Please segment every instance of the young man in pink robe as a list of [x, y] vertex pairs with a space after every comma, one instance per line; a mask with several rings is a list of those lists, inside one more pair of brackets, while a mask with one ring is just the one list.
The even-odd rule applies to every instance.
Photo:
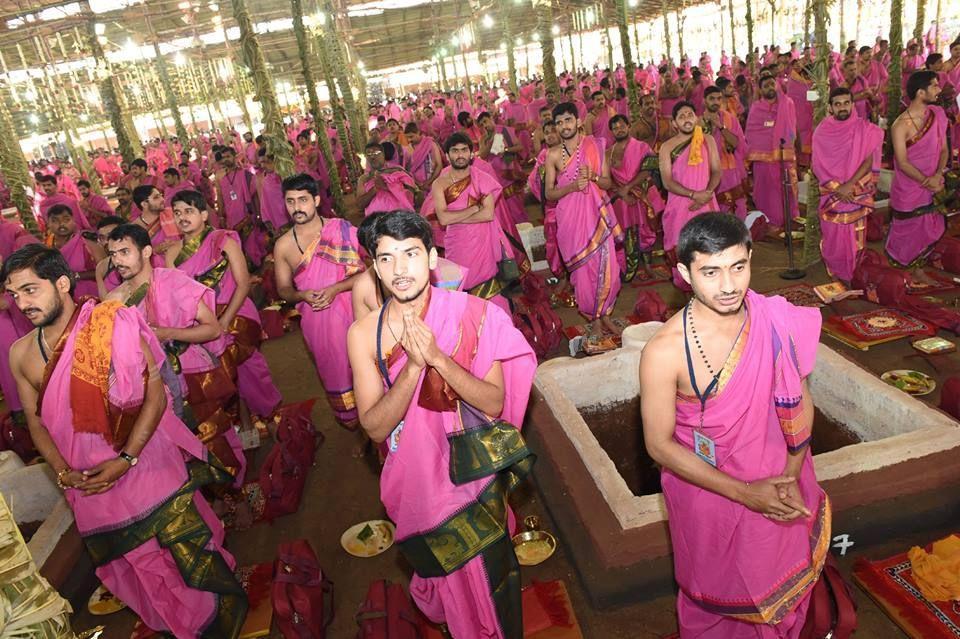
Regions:
[[583, 127], [586, 134], [604, 141], [605, 147], [610, 147], [613, 143], [613, 137], [609, 127], [609, 120], [617, 114], [616, 109], [607, 103], [605, 92], [597, 90], [591, 94], [592, 106], [583, 122]]
[[174, 196], [180, 192], [187, 190], [196, 190], [197, 186], [193, 182], [182, 175], [176, 167], [171, 167], [164, 170], [163, 174], [163, 178], [165, 186], [163, 193], [165, 206], [169, 208], [172, 206], [172, 200]]
[[217, 183], [219, 216], [224, 228], [236, 231], [241, 237], [245, 254], [255, 266], [259, 266], [266, 255], [266, 238], [256, 218], [257, 205], [253, 174], [238, 167], [236, 160], [236, 153], [232, 147], [226, 147], [220, 150], [220, 162], [223, 167], [223, 172]]
[[722, 109], [723, 99], [722, 91], [717, 87], [708, 87], [705, 91], [705, 109], [702, 116], [704, 130], [712, 136], [716, 145], [720, 161], [721, 173], [720, 183], [717, 188], [716, 197], [720, 210], [734, 214], [743, 221], [747, 214], [745, 184], [747, 177], [744, 159], [746, 155], [746, 141], [740, 124], [736, 116]]
[[72, 272], [57, 251], [34, 244], [15, 253], [4, 266], [4, 285], [36, 328], [12, 346], [13, 371], [34, 445], [57, 477], [102, 583], [153, 630], [183, 637], [210, 635], [237, 637], [247, 612], [247, 598], [233, 574], [235, 560], [223, 547], [224, 528], [198, 490], [204, 485], [231, 481], [171, 408], [173, 402], [157, 370], [165, 364], [165, 353], [151, 329], [137, 311], [117, 303], [76, 305], [71, 296]]
[[796, 111], [793, 100], [779, 92], [776, 77], [769, 75], [760, 77], [759, 85], [761, 98], [753, 102], [748, 114], [745, 133], [747, 145], [747, 161], [750, 165], [753, 176], [753, 202], [766, 215], [772, 226], [780, 228], [784, 226], [784, 192], [781, 159], [789, 178], [788, 213], [792, 219], [799, 217], [795, 143], [797, 126]]
[[223, 357], [227, 348], [227, 341], [217, 320], [214, 291], [179, 270], [151, 265], [152, 248], [147, 233], [139, 226], [131, 223], [117, 226], [108, 236], [107, 253], [123, 283], [108, 293], [104, 301], [119, 301], [141, 313], [165, 348], [174, 376], [163, 378], [176, 399], [172, 409], [179, 415], [184, 415], [183, 404], [189, 405], [191, 414], [190, 426], [196, 429], [196, 435], [216, 457], [239, 486], [243, 482], [246, 465], [242, 445], [234, 427], [239, 421], [236, 409], [236, 372], [230, 361]]
[[463, 290], [494, 303], [505, 309], [509, 309], [509, 305], [501, 293], [508, 282], [501, 281], [498, 265], [504, 258], [510, 256], [510, 245], [494, 212], [502, 188], [494, 175], [479, 168], [473, 156], [471, 139], [462, 133], [455, 133], [446, 140], [444, 147], [449, 163], [434, 182], [429, 196], [425, 202], [422, 212], [428, 221], [433, 215], [442, 228], [446, 258], [465, 268], [468, 272], [463, 284]]
[[77, 227], [82, 230], [92, 230], [94, 226], [89, 221], [81, 208], [77, 199], [67, 194], [58, 191], [55, 176], [45, 175], [38, 180], [39, 189], [42, 193], [38, 205], [39, 217], [45, 225], [48, 220], [49, 211], [55, 206], [66, 206], [71, 210]]
[[655, 160], [656, 156], [647, 144], [630, 136], [630, 122], [625, 116], [617, 115], [608, 122], [615, 141], [607, 151], [606, 158], [613, 186], [609, 191], [615, 198], [613, 206], [619, 224], [624, 234], [624, 241], [616, 247], [622, 282], [631, 282], [642, 265], [646, 272], [644, 254], [652, 248], [657, 238], [653, 225], [665, 206], [657, 188], [652, 183], [650, 169], [644, 169], [644, 162], [649, 156]]
[[64, 205], [55, 205], [48, 212], [48, 228], [51, 233], [51, 246], [59, 250], [76, 275], [77, 280], [75, 290], [78, 302], [83, 297], [96, 297], [98, 293], [95, 276], [96, 265], [106, 256], [101, 246], [94, 240], [88, 239], [79, 231], [71, 209]]
[[[396, 522], [398, 545], [414, 571], [409, 588], [413, 601], [429, 619], [446, 625], [456, 639], [520, 639], [523, 635], [519, 567], [512, 546], [508, 494], [528, 473], [533, 460], [519, 432], [536, 368], [536, 357], [505, 311], [472, 295], [430, 286], [430, 274], [438, 259], [429, 225], [417, 214], [397, 212], [379, 216], [366, 244], [381, 282], [391, 296], [378, 313], [370, 313], [349, 329], [348, 344], [361, 423], [373, 442], [384, 442], [387, 454], [381, 477], [381, 499], [391, 520]], [[488, 459], [463, 473], [459, 461], [470, 445], [492, 451]]]
[[141, 185], [134, 190], [133, 201], [137, 209], [142, 213], [133, 219], [131, 223], [138, 225], [146, 230], [150, 238], [153, 249], [153, 260], [154, 266], [162, 267], [164, 263], [163, 256], [167, 249], [180, 240], [180, 234], [170, 208], [165, 205], [162, 193], [159, 189], [151, 185]]
[[378, 212], [397, 210], [414, 210], [414, 196], [416, 185], [414, 178], [399, 166], [387, 166], [384, 148], [381, 143], [370, 141], [364, 150], [368, 166], [368, 171], [361, 180], [359, 193], [357, 197], [357, 207], [364, 211], [365, 216]]
[[703, 212], [716, 212], [720, 210], [715, 195], [722, 174], [718, 150], [713, 136], [705, 135], [691, 103], [679, 102], [673, 108], [673, 123], [679, 133], [663, 144], [659, 152], [659, 166], [664, 186], [669, 193], [662, 220], [663, 228], [663, 245], [671, 264], [674, 284], [683, 290], [688, 288], [676, 265], [675, 250], [681, 228], [692, 218]]
[[285, 206], [282, 188], [282, 180], [275, 170], [274, 157], [266, 153], [266, 148], [262, 148], [259, 153], [258, 169], [255, 178], [255, 186], [259, 208], [260, 219], [268, 226], [274, 238], [287, 229], [291, 223]]
[[858, 116], [854, 108], [852, 95], [849, 89], [841, 87], [832, 90], [829, 97], [831, 115], [819, 124], [813, 136], [813, 171], [820, 185], [821, 253], [828, 272], [832, 277], [848, 284], [852, 280], [859, 251], [865, 247], [867, 219], [874, 211], [874, 201], [884, 134], [882, 129]]
[[546, 147], [542, 149], [535, 159], [535, 165], [528, 178], [528, 186], [532, 195], [540, 202], [543, 212], [543, 220], [546, 256], [551, 273], [557, 278], [566, 280], [567, 275], [566, 270], [559, 252], [557, 240], [556, 202], [547, 199], [545, 193], [545, 164], [549, 150], [559, 146], [561, 142], [557, 127], [552, 121], [542, 124], [543, 135]]
[[89, 181], [82, 179], [77, 182], [77, 186], [80, 192], [81, 198], [78, 202], [78, 206], [84, 214], [89, 223], [95, 227], [99, 221], [105, 217], [113, 216], [115, 214], [113, 209], [104, 196], [92, 192]]
[[433, 182], [439, 174], [442, 167], [442, 155], [438, 144], [433, 138], [423, 133], [415, 122], [410, 122], [405, 127], [404, 132], [411, 145], [412, 151], [406, 161], [405, 169], [413, 178], [418, 189], [424, 193], [428, 193]]
[[577, 109], [572, 103], [561, 103], [554, 108], [553, 115], [561, 140], [560, 147], [549, 150], [546, 161], [545, 190], [547, 199], [556, 202], [558, 245], [573, 286], [579, 311], [591, 324], [589, 338], [599, 339], [605, 330], [616, 335], [619, 331], [609, 318], [621, 286], [615, 243], [623, 236], [616, 217], [602, 189], [610, 189], [609, 167], [605, 161], [603, 139], [581, 134]]
[[[0, 295], [0, 387], [8, 410], [14, 414], [22, 414], [22, 405], [19, 399], [15, 380], [12, 375], [9, 359], [10, 349], [15, 341], [32, 330], [32, 326], [16, 306], [12, 297], [5, 293]], [[29, 244], [37, 244], [40, 240], [24, 230], [18, 223], [0, 220], [0, 266], [17, 250]], [[15, 418], [14, 423], [25, 427], [25, 423]]]
[[885, 244], [886, 254], [898, 265], [909, 268], [920, 266], [933, 246], [945, 232], [945, 220], [934, 204], [934, 195], [944, 190], [944, 172], [949, 158], [946, 143], [947, 119], [943, 109], [935, 104], [940, 92], [937, 74], [932, 71], [913, 72], [907, 82], [907, 98], [911, 101], [908, 107], [894, 122], [891, 132], [894, 150], [894, 174], [890, 193], [891, 221]]
[[814, 588], [832, 543], [830, 502], [816, 481], [810, 445], [814, 408], [806, 380], [815, 365], [821, 321], [819, 310], [794, 306], [779, 297], [766, 297], [749, 290], [751, 238], [743, 222], [729, 214], [701, 214], [681, 230], [677, 251], [681, 272], [694, 291], [693, 299], [664, 325], [645, 347], [639, 364], [644, 438], [648, 453], [662, 467], [661, 484], [668, 513], [676, 581], [679, 586], [677, 610], [681, 639], [799, 639]]
[[359, 252], [356, 228], [342, 218], [320, 218], [317, 208], [320, 202], [316, 183], [309, 175], [300, 174], [284, 179], [283, 186], [286, 207], [294, 226], [277, 240], [274, 249], [275, 270], [278, 292], [283, 299], [298, 305], [304, 339], [314, 359], [317, 371], [336, 419], [344, 428], [354, 431], [358, 425], [352, 378], [346, 351], [346, 332], [354, 320], [350, 294], [354, 282], [364, 268]]
[[796, 112], [797, 122], [798, 154], [798, 164], [803, 167], [809, 167], [812, 150], [813, 120], [813, 104], [807, 100], [807, 92], [813, 90], [813, 82], [809, 77], [806, 66], [800, 61], [796, 61], [791, 64], [791, 69], [786, 81], [786, 96], [793, 100]]
[[222, 357], [229, 360], [229, 366], [237, 370], [237, 388], [242, 401], [240, 414], [246, 426], [252, 426], [247, 411], [257, 416], [270, 417], [281, 403], [281, 396], [273, 381], [267, 362], [259, 350], [262, 332], [259, 313], [249, 297], [250, 277], [237, 232], [224, 229], [214, 229], [207, 224], [208, 213], [207, 204], [198, 191], [181, 191], [173, 200], [174, 215], [183, 236], [183, 242], [178, 251], [167, 251], [167, 268], [177, 268], [214, 291], [217, 317], [227, 341], [227, 349]]

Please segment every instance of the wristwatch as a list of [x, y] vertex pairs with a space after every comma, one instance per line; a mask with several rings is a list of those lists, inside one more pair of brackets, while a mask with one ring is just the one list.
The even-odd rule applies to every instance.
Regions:
[[139, 460], [138, 457], [129, 455], [125, 452], [120, 452], [118, 456], [121, 460], [122, 459], [127, 462], [131, 467], [136, 466]]

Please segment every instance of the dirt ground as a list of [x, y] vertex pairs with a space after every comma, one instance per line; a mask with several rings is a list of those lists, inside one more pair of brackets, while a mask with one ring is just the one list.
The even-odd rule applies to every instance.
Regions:
[[[355, 523], [385, 516], [378, 497], [378, 471], [374, 459], [358, 460], [350, 457], [354, 437], [336, 426], [323, 399], [316, 404], [313, 418], [326, 439], [317, 454], [299, 512], [269, 524], [261, 523], [246, 531], [230, 533], [227, 544], [242, 565], [273, 561], [278, 543], [301, 537], [309, 540], [318, 554], [324, 570], [335, 585], [335, 617], [327, 637], [342, 639], [354, 636], [357, 627], [353, 618], [372, 580], [383, 579], [406, 583], [410, 572], [394, 547], [374, 559], [355, 559], [342, 549], [339, 542], [342, 532]], [[585, 637], [600, 639], [655, 638], [676, 631], [675, 598], [668, 596], [611, 609], [594, 610], [588, 602], [568, 557], [578, 549], [561, 546], [555, 555], [539, 567], [523, 569], [522, 581], [564, 579]], [[324, 396], [298, 331], [264, 344], [263, 349], [286, 403]], [[856, 351], [824, 337], [827, 344], [876, 374], [901, 366], [903, 358], [915, 353], [905, 340], [872, 348], [867, 352]], [[784, 245], [765, 241], [757, 246], [753, 259], [753, 289], [763, 292], [789, 284], [776, 276], [787, 265]], [[882, 545], [865, 548], [855, 547], [839, 560], [847, 577], [855, 557], [882, 558], [948, 534], [948, 530], [920, 530], [910, 535], [889, 540]], [[858, 637], [884, 639], [906, 636], [855, 586], [854, 593], [860, 608]], [[128, 638], [133, 616], [126, 612], [95, 619], [82, 610], [75, 617], [75, 630], [82, 631], [97, 623], [106, 623], [106, 638]], [[536, 513], [547, 530], [556, 530], [533, 485], [524, 488], [516, 504], [519, 518]], [[919, 369], [934, 373], [939, 383], [949, 374], [960, 372], [960, 357], [954, 354], [936, 357], [935, 370]], [[639, 289], [625, 286], [617, 303], [615, 315], [627, 315], [633, 307]], [[671, 307], [679, 307], [686, 299], [667, 283], [654, 286]], [[815, 284], [828, 281], [822, 264], [810, 268], [806, 280]], [[574, 310], [560, 309], [566, 324], [581, 323]], [[936, 393], [923, 399], [935, 404], [940, 396]], [[565, 343], [556, 355], [564, 355]]]

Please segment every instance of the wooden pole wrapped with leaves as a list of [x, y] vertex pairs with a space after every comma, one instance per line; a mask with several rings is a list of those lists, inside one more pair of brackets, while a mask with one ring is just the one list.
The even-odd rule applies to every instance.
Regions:
[[[902, 20], [903, 14], [903, 0], [892, 0], [891, 8], [889, 42], [890, 64], [888, 85], [887, 89], [888, 101], [887, 126], [889, 130], [900, 113], [901, 109], [902, 88], [901, 84], [902, 70], [903, 30]], [[888, 134], [887, 139], [889, 145], [891, 138]]]
[[337, 131], [337, 135], [344, 155], [349, 179], [356, 187], [358, 178], [361, 172], [358, 158], [348, 131], [345, 110], [338, 96], [328, 55], [328, 50], [322, 30], [318, 30], [316, 34], [319, 58], [321, 63], [321, 69], [327, 89], [334, 125]]
[[812, 0], [805, 0], [804, 19], [804, 45], [809, 45], [811, 34], [810, 28], [811, 24], [812, 6]]
[[313, 121], [319, 144], [328, 172], [331, 193], [335, 209], [339, 215], [343, 215], [345, 211], [338, 170], [333, 155], [326, 129], [326, 125], [322, 116], [319, 99], [316, 90], [316, 82], [311, 59], [310, 42], [303, 23], [302, 0], [291, 0], [291, 5], [293, 24], [303, 75], [306, 85], [309, 108]]
[[32, 183], [29, 171], [29, 167], [19, 143], [20, 137], [17, 133], [5, 98], [0, 100], [0, 170], [10, 191], [12, 203], [17, 209], [21, 223], [26, 230], [38, 238], [42, 237], [33, 212], [32, 204], [26, 190]]
[[[803, 261], [807, 266], [821, 259], [820, 248], [821, 236], [819, 210], [820, 197], [817, 179], [812, 170], [807, 172], [808, 182], [805, 217], [806, 221], [803, 248]], [[830, 89], [829, 80], [829, 57], [825, 55], [817, 55], [813, 65], [812, 78], [819, 98], [814, 105], [814, 127], [827, 116]], [[811, 8], [814, 20], [815, 51], [826, 52], [828, 47], [827, 32], [828, 11], [831, 4], [830, 0], [811, 0]]]
[[535, 0], [534, 4], [537, 20], [537, 33], [539, 34], [542, 57], [542, 67], [544, 86], [547, 91], [551, 91], [557, 96], [561, 95], [555, 67], [554, 48], [554, 41], [552, 32], [553, 14], [551, 0]]
[[754, 52], [754, 24], [752, 12], [752, 0], [746, 0], [746, 8], [745, 19], [747, 28], [748, 50], [748, 55], [752, 55]]
[[294, 163], [291, 149], [288, 143], [275, 91], [254, 28], [245, 0], [232, 0], [234, 15], [240, 30], [240, 43], [244, 59], [252, 72], [256, 99], [261, 105], [264, 129], [262, 134], [267, 152], [273, 157], [277, 173], [282, 177], [286, 177], [294, 173]]
[[[516, 70], [516, 65], [514, 53], [514, 42], [509, 11], [509, 4], [510, 0], [500, 0], [500, 20], [503, 25], [504, 31], [504, 37], [506, 44], [506, 51], [508, 78], [510, 90], [516, 94], [519, 93]], [[572, 39], [571, 41], [571, 53], [572, 51]]]
[[142, 156], [143, 150], [139, 137], [134, 127], [130, 116], [124, 112], [124, 105], [118, 81], [114, 75], [97, 36], [95, 19], [91, 11], [88, 3], [84, 3], [86, 12], [90, 15], [87, 19], [87, 43], [97, 67], [97, 76], [100, 80], [100, 95], [109, 118], [117, 141], [117, 145], [123, 158], [127, 162], [131, 162], [135, 159]]
[[916, 22], [915, 22], [913, 34], [913, 38], [920, 46], [923, 51], [923, 28], [925, 20], [925, 10], [926, 0], [917, 0]]
[[666, 55], [668, 59], [672, 60], [670, 29], [668, 14], [665, 1], [661, 0], [661, 6], [663, 22]]
[[676, 15], [677, 24], [678, 28], [677, 32], [678, 40], [679, 53], [681, 60], [685, 57], [684, 36], [683, 38], [686, 18], [686, 14], [684, 12], [682, 4]]
[[737, 56], [736, 43], [736, 35], [734, 13], [733, 4], [733, 0], [728, 0], [728, 9], [730, 25], [731, 41], [731, 51], [733, 56]]
[[360, 114], [350, 85], [347, 79], [346, 68], [336, 25], [336, 15], [331, 0], [322, 0], [321, 6], [326, 15], [323, 25], [324, 36], [324, 42], [328, 50], [328, 58], [343, 104], [349, 122], [355, 149], [360, 150], [366, 145], [365, 114]]
[[601, 18], [605, 27], [606, 43], [608, 64], [608, 68], [612, 71], [614, 70], [614, 61], [611, 26], [607, 14], [607, 7], [605, 3], [601, 3]]
[[153, 46], [155, 54], [156, 67], [160, 81], [157, 86], [161, 97], [171, 113], [176, 133], [179, 139], [185, 143], [189, 137], [185, 126], [182, 119], [174, 84], [171, 79], [166, 61], [160, 51], [159, 45], [155, 40]]
[[635, 79], [635, 66], [630, 46], [627, 18], [627, 0], [617, 0], [617, 16], [622, 54], [624, 59], [624, 68], [626, 76], [627, 94], [631, 121], [639, 120], [640, 112], [639, 95]]

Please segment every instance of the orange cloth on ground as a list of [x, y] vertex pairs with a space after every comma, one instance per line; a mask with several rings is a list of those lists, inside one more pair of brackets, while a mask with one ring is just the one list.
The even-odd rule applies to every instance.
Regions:
[[960, 600], [960, 537], [952, 535], [933, 543], [932, 552], [928, 554], [922, 547], [912, 547], [908, 553], [914, 578], [924, 597], [930, 601]]

